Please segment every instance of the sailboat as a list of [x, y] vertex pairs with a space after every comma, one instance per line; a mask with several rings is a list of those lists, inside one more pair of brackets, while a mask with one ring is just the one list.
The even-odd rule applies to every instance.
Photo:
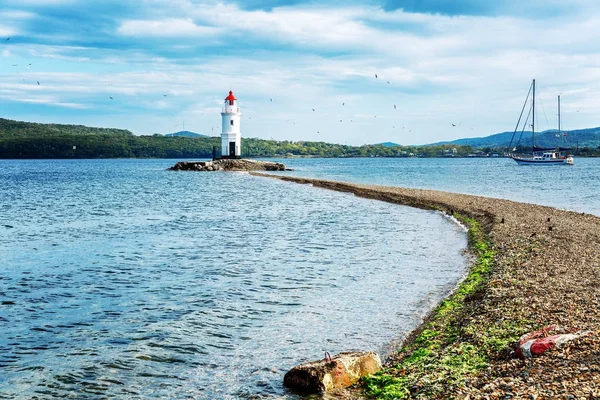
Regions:
[[[530, 93], [532, 93], [532, 97], [531, 108], [526, 120], [525, 125], [530, 113], [532, 117], [532, 122], [531, 126], [532, 130], [532, 153], [531, 157], [518, 157], [513, 154], [509, 156], [520, 165], [574, 165], [574, 159], [572, 155], [568, 155], [563, 152], [570, 150], [569, 148], [563, 148], [559, 147], [551, 148], [543, 148], [535, 146], [535, 79], [533, 79], [531, 86], [516, 127], [509, 148], [512, 146], [512, 142], [518, 128]], [[560, 121], [560, 94], [558, 97], [558, 129], [559, 135], [561, 130]], [[516, 147], [512, 150], [515, 151]]]

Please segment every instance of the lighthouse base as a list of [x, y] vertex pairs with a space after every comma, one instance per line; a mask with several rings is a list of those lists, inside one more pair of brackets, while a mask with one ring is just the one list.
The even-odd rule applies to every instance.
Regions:
[[254, 170], [273, 171], [282, 171], [289, 170], [283, 163], [264, 161], [260, 161], [244, 159], [220, 159], [213, 161], [185, 161], [176, 163], [174, 166], [169, 168], [169, 170], [181, 170], [204, 171], [250, 171]]
[[222, 156], [218, 157], [212, 159], [214, 160], [229, 160], [231, 159], [236, 160], [241, 159], [241, 156]]

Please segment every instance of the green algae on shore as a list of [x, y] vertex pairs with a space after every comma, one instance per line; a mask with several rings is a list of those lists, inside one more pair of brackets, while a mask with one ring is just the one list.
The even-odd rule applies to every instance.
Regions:
[[[367, 395], [383, 399], [401, 399], [413, 396], [429, 398], [442, 396], [447, 388], [448, 383], [462, 383], [468, 374], [488, 367], [489, 353], [501, 351], [518, 336], [510, 329], [490, 329], [483, 332], [472, 323], [462, 327], [465, 314], [470, 312], [472, 300], [481, 294], [488, 280], [489, 274], [494, 262], [495, 255], [480, 224], [474, 219], [464, 217], [455, 212], [453, 216], [468, 227], [469, 245], [476, 259], [468, 274], [451, 296], [441, 302], [433, 311], [419, 330], [415, 331], [400, 352], [394, 356], [392, 365], [384, 371], [363, 380], [363, 386]], [[473, 340], [456, 340], [462, 336]], [[484, 333], [476, 336], [476, 332]]]
[[[477, 258], [466, 279], [449, 298], [440, 303], [420, 327], [411, 333], [395, 358], [388, 363], [385, 372], [364, 380], [356, 392], [343, 394], [341, 398], [377, 398], [388, 399], [417, 398], [421, 399], [440, 398], [448, 399], [565, 398], [600, 399], [600, 273], [600, 217], [538, 205], [486, 197], [430, 190], [383, 186], [250, 173], [327, 189], [353, 193], [357, 196], [426, 209], [438, 210], [457, 217], [469, 228], [470, 248]], [[558, 325], [563, 333], [586, 331], [595, 332], [537, 357], [523, 360], [511, 356], [514, 342], [522, 335], [549, 325]]]

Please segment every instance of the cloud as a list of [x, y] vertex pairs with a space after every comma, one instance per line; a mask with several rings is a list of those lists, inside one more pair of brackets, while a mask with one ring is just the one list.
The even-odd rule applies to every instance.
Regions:
[[[18, 30], [19, 41], [2, 47], [3, 63], [0, 67], [0, 100], [8, 118], [35, 114], [37, 103], [47, 108], [71, 107], [71, 113], [58, 113], [66, 124], [74, 119], [100, 125], [107, 120], [139, 134], [170, 131], [184, 119], [187, 128], [205, 133], [218, 132], [220, 106], [230, 86], [238, 95], [244, 116], [242, 132], [245, 137], [361, 143], [388, 141], [421, 143], [472, 135], [481, 135], [510, 129], [530, 80], [537, 77], [545, 104], [554, 104], [556, 92], [564, 93], [565, 118], [569, 122], [569, 108], [577, 109], [577, 127], [594, 125], [594, 108], [600, 107], [600, 73], [594, 62], [600, 54], [596, 46], [598, 7], [583, 0], [571, 2], [572, 10], [558, 18], [546, 13], [540, 17], [515, 15], [516, 2], [480, 3], [489, 8], [479, 12], [471, 2], [463, 3], [464, 9], [444, 10], [444, 2], [400, 2], [406, 7], [382, 9], [383, 2], [369, 1], [344, 3], [264, 1], [245, 3], [218, 2], [145, 0], [134, 6], [112, 0], [99, 3], [74, 2], [64, 7], [59, 2], [13, 7], [9, 26]], [[457, 119], [463, 120], [464, 131], [444, 129]], [[409, 5], [432, 8], [409, 11]], [[549, 2], [549, 9], [561, 6], [556, 2]], [[528, 8], [541, 3], [528, 1]], [[39, 78], [43, 85], [30, 85]], [[28, 99], [27, 107], [18, 106]], [[22, 69], [31, 62], [31, 69]]]
[[141, 36], [180, 37], [188, 37], [190, 36], [195, 38], [209, 36], [214, 36], [222, 32], [223, 30], [209, 26], [201, 26], [196, 24], [190, 19], [167, 19], [165, 20], [132, 20], [123, 22], [117, 31], [118, 34], [125, 35]]
[[497, 0], [493, 1], [477, 0], [385, 0], [382, 7], [387, 11], [402, 10], [409, 13], [416, 13], [437, 14], [451, 16], [520, 16], [527, 18], [533, 15], [536, 18], [550, 18], [566, 14], [571, 12], [577, 8], [578, 3], [585, 3], [585, 1], [565, 2], [561, 0]]

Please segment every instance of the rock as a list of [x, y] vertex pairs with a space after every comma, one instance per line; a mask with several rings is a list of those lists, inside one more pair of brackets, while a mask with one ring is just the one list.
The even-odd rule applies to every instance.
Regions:
[[362, 377], [376, 373], [382, 368], [379, 356], [374, 352], [344, 352], [332, 357], [328, 357], [322, 360], [305, 363], [297, 366], [293, 368], [284, 375], [284, 386], [288, 387], [297, 391], [305, 393], [320, 393], [332, 390], [345, 388], [355, 383]]
[[253, 170], [276, 171], [291, 171], [284, 164], [275, 162], [250, 160], [246, 159], [221, 159], [213, 161], [185, 161], [176, 163], [174, 166], [169, 168], [169, 170], [184, 170], [207, 171], [248, 171]]

